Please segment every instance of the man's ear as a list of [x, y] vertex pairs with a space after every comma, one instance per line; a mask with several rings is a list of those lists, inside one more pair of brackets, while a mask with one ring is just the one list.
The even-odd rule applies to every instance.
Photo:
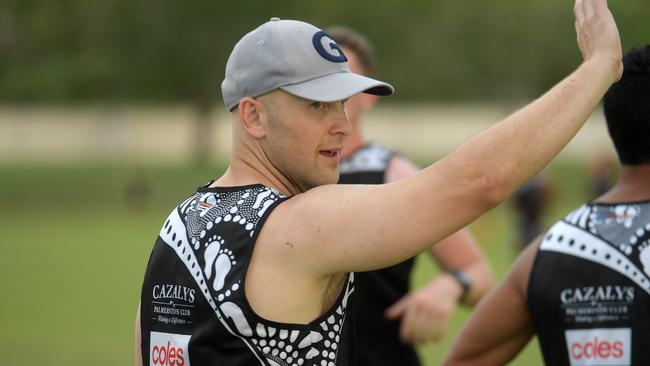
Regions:
[[266, 136], [266, 125], [263, 120], [264, 107], [260, 101], [250, 97], [245, 97], [240, 100], [238, 108], [240, 123], [249, 135], [256, 139], [260, 139]]

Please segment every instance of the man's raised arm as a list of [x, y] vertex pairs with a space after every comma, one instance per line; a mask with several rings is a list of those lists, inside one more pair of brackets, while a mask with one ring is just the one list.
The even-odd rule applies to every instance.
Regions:
[[375, 269], [396, 263], [414, 255], [471, 222], [483, 213], [500, 203], [518, 186], [542, 169], [571, 139], [587, 119], [611, 84], [618, 80], [622, 72], [620, 39], [616, 25], [605, 0], [576, 0], [574, 11], [578, 43], [584, 60], [576, 70], [542, 96], [497, 124], [470, 139], [449, 155], [412, 177], [391, 184], [370, 186], [348, 186], [334, 185], [315, 188], [280, 205], [269, 219], [282, 218], [266, 228], [268, 239], [281, 244], [289, 258], [297, 259], [320, 275]]

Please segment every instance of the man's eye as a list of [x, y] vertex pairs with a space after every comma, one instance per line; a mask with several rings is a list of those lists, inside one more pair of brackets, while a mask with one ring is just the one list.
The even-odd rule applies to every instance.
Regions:
[[323, 105], [322, 102], [313, 102], [311, 105], [311, 107], [314, 109], [319, 110], [321, 109]]
[[341, 105], [344, 107], [346, 106], [348, 99], [345, 99], [341, 101]]

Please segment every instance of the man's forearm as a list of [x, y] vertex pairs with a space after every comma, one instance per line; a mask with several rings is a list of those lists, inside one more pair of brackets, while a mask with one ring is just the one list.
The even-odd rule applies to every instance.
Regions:
[[485, 262], [481, 261], [480, 262], [474, 263], [461, 269], [470, 280], [470, 286], [466, 295], [462, 300], [464, 304], [472, 306], [476, 304], [485, 294], [494, 287], [494, 279], [491, 271]]
[[579, 68], [541, 97], [487, 130], [475, 136], [446, 158], [464, 167], [464, 171], [479, 172], [472, 177], [479, 176], [491, 183], [492, 189], [489, 193], [493, 194], [495, 204], [506, 198], [514, 189], [540, 170], [570, 141], [587, 119], [613, 81], [614, 71], [611, 66], [598, 60], [581, 64]]
[[478, 243], [469, 229], [464, 228], [437, 243], [430, 248], [430, 252], [433, 258], [446, 272], [437, 277], [430, 282], [433, 282], [446, 276], [461, 294], [459, 300], [468, 305], [473, 305], [494, 286], [494, 281], [492, 273], [486, 261]]

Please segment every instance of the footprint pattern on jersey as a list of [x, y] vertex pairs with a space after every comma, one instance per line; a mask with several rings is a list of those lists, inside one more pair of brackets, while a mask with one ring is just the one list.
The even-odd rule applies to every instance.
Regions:
[[[202, 276], [195, 273], [195, 279], [215, 311], [223, 315], [222, 320], [231, 332], [249, 344], [266, 364], [285, 366], [319, 365], [332, 366], [336, 363], [348, 298], [353, 291], [353, 274], [348, 280], [338, 304], [323, 321], [310, 327], [304, 326], [281, 328], [278, 323], [268, 324], [262, 320], [248, 318], [244, 309], [242, 286], [242, 281], [245, 270], [244, 263], [240, 258], [249, 258], [250, 244], [242, 245], [241, 236], [236, 240], [238, 245], [234, 245], [217, 229], [227, 223], [229, 228], [233, 224], [238, 227], [237, 232], [244, 232], [248, 238], [252, 237], [259, 221], [270, 207], [284, 196], [273, 190], [262, 186], [256, 186], [242, 191], [210, 192], [198, 192], [180, 205], [178, 211], [185, 230], [188, 242], [188, 251], [193, 252], [185, 257], [185, 248], [179, 249], [188, 268], [193, 272], [195, 264], [200, 264]], [[170, 235], [169, 229], [166, 225], [163, 231]]]

